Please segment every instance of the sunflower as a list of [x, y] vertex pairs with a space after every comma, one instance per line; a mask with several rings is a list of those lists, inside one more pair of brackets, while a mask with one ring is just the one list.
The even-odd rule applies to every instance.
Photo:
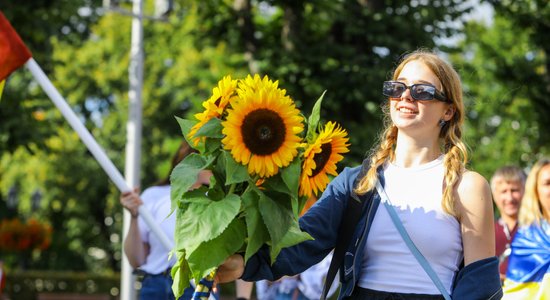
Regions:
[[232, 80], [230, 76], [226, 76], [219, 81], [216, 87], [213, 88], [212, 95], [209, 99], [203, 102], [202, 106], [206, 109], [202, 112], [194, 115], [197, 120], [198, 118], [198, 123], [193, 126], [190, 131], [189, 136], [195, 147], [200, 142], [201, 138], [199, 137], [194, 137], [198, 130], [211, 119], [219, 117], [222, 115], [224, 110], [230, 102], [232, 102], [236, 97], [237, 80]]
[[304, 158], [301, 175], [299, 192], [300, 196], [305, 196], [309, 197], [316, 195], [324, 190], [329, 182], [328, 174], [336, 176], [336, 164], [344, 158], [341, 154], [349, 152], [348, 143], [347, 132], [333, 122], [328, 122], [324, 128], [319, 134], [315, 141], [307, 147], [303, 154]]
[[240, 82], [238, 90], [239, 98], [228, 111], [227, 118], [222, 124], [222, 133], [226, 136], [221, 140], [225, 150], [229, 150], [236, 161], [247, 166], [249, 174], [253, 175], [257, 174], [264, 179], [277, 173], [279, 168], [286, 167], [297, 155], [301, 140], [299, 134], [304, 130], [304, 120], [291, 98], [286, 95], [286, 91], [278, 88], [278, 82], [271, 82], [266, 75], [262, 80], [257, 74], [254, 78], [249, 76], [244, 80]]

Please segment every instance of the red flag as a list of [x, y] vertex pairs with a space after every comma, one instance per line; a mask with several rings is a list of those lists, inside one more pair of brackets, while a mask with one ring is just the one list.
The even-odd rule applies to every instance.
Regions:
[[28, 61], [32, 56], [30, 52], [4, 15], [0, 11], [0, 82], [7, 78], [10, 74]]

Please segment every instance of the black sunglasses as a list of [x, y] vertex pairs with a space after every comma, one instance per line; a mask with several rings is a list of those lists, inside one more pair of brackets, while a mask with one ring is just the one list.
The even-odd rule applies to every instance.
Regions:
[[410, 94], [414, 100], [427, 101], [435, 99], [445, 102], [450, 102], [445, 96], [442, 92], [438, 91], [433, 85], [427, 84], [415, 84], [408, 86], [402, 82], [394, 81], [384, 81], [383, 86], [383, 95], [392, 98], [399, 98], [404, 93], [406, 89], [410, 89]]

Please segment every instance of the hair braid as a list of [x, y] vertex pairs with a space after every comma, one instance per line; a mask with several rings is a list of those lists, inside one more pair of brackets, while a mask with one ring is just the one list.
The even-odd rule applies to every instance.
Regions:
[[466, 145], [461, 141], [461, 128], [454, 123], [447, 129], [445, 136], [445, 153], [446, 153], [444, 162], [445, 168], [444, 182], [445, 182], [442, 205], [444, 211], [453, 216], [458, 217], [455, 203], [454, 190], [458, 183], [463, 172], [464, 172], [468, 157]]
[[388, 124], [385, 130], [381, 136], [381, 141], [377, 149], [370, 157], [370, 168], [367, 174], [363, 177], [359, 183], [359, 185], [355, 188], [355, 192], [360, 195], [364, 194], [370, 190], [375, 186], [377, 178], [377, 171], [378, 167], [385, 163], [388, 159], [392, 160], [394, 155], [394, 147], [396, 143], [397, 139], [397, 127], [393, 126], [392, 124]]

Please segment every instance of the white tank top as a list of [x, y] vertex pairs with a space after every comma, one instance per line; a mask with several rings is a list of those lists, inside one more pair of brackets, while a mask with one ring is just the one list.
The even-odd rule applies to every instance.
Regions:
[[[176, 213], [173, 213], [169, 216], [171, 209], [171, 203], [170, 196], [171, 190], [168, 184], [163, 186], [153, 186], [146, 189], [140, 196], [144, 203], [144, 205], [149, 211], [156, 222], [169, 239], [173, 240], [176, 224]], [[176, 263], [175, 256], [172, 256], [169, 261], [169, 252], [159, 239], [151, 230], [145, 221], [139, 216], [138, 221], [139, 230], [143, 242], [149, 243], [150, 249], [149, 253], [144, 264], [140, 266], [140, 269], [151, 274], [159, 274]]]
[[[450, 294], [454, 277], [463, 258], [463, 252], [460, 225], [454, 217], [444, 212], [442, 208], [442, 202], [444, 175], [443, 155], [437, 159], [422, 165], [409, 168], [399, 167], [390, 163], [386, 164], [384, 171], [385, 189], [390, 200], [405, 228], [416, 246], [430, 264]], [[385, 206], [381, 204], [378, 208], [369, 233], [362, 266], [362, 270], [358, 285], [361, 287], [380, 291], [427, 294], [440, 294], [438, 289], [410, 251], [392, 222]]]

